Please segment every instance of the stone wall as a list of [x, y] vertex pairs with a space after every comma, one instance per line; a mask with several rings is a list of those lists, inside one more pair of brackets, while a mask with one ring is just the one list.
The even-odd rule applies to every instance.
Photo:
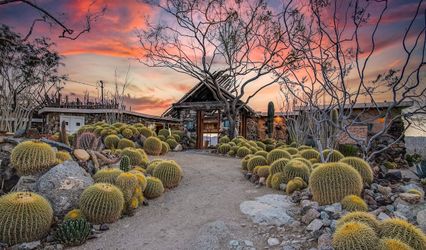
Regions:
[[[366, 125], [362, 126], [360, 125], [358, 126], [350, 126], [348, 129], [349, 133], [355, 137], [360, 138], [364, 138], [362, 139], [367, 140], [368, 132], [368, 126]], [[356, 143], [352, 138], [351, 139], [347, 133], [341, 133], [338, 138], [337, 141], [339, 144], [356, 144]]]
[[[44, 123], [41, 132], [50, 134], [59, 131], [60, 127], [60, 117], [62, 114], [68, 116], [75, 116], [84, 117], [86, 125], [95, 123], [101, 121], [106, 121], [111, 120], [111, 116], [104, 113], [92, 113], [88, 114], [76, 113], [47, 113], [44, 118]], [[156, 122], [148, 120], [144, 118], [128, 114], [122, 114], [120, 119], [114, 119], [114, 121], [109, 121], [112, 122], [119, 121], [130, 124], [141, 123], [147, 126], [155, 124], [158, 130], [166, 126], [170, 126], [173, 129], [179, 129], [181, 124], [170, 124], [166, 122]]]

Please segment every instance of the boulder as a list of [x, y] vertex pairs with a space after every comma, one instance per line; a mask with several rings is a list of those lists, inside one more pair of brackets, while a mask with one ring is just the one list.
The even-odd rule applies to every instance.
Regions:
[[296, 214], [298, 209], [295, 204], [291, 202], [289, 196], [284, 195], [272, 194], [268, 194], [257, 198], [253, 201], [245, 201], [240, 204], [240, 208], [241, 212], [249, 217], [254, 223], [272, 225], [281, 226], [286, 225], [290, 225], [294, 221], [293, 214]]
[[86, 150], [82, 149], [75, 149], [73, 153], [76, 158], [81, 161], [88, 161], [90, 159], [90, 155], [89, 154]]
[[94, 182], [90, 175], [74, 161], [65, 161], [65, 162], [54, 167], [39, 178], [36, 183], [36, 188], [37, 192], [49, 200], [56, 216], [62, 216], [71, 210], [77, 207], [80, 195], [86, 188], [94, 183]]
[[416, 220], [420, 228], [425, 232], [426, 232], [426, 209], [424, 209], [422, 210], [417, 213]]

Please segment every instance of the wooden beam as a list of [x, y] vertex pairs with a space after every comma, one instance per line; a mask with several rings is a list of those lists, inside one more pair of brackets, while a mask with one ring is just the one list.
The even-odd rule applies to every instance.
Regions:
[[188, 108], [200, 110], [213, 109], [217, 109], [225, 107], [223, 106], [225, 105], [221, 102], [213, 101], [215, 102], [191, 102], [177, 103], [172, 105], [174, 109], [175, 108]]

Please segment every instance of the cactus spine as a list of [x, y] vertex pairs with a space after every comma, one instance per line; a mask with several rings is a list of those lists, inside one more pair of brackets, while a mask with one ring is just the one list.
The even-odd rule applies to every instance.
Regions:
[[379, 222], [374, 215], [371, 214], [366, 212], [352, 212], [345, 215], [339, 219], [337, 223], [336, 228], [338, 228], [349, 222], [358, 222], [363, 223], [367, 225], [372, 228], [375, 232], [378, 232], [379, 224]]
[[130, 157], [129, 158], [131, 167], [132, 166], [136, 166], [141, 164], [144, 160], [144, 154], [137, 149], [133, 148], [126, 148], [122, 150], [121, 155]]
[[247, 170], [250, 172], [252, 172], [256, 166], [262, 166], [267, 165], [267, 162], [265, 158], [261, 156], [255, 156], [251, 157], [247, 164]]
[[286, 193], [288, 194], [292, 194], [294, 191], [299, 190], [300, 190], [306, 187], [307, 185], [300, 177], [296, 177], [288, 182], [286, 188]]
[[218, 147], [218, 153], [221, 154], [226, 154], [231, 150], [231, 146], [227, 143], [223, 144]]
[[345, 197], [344, 197], [341, 202], [343, 208], [348, 211], [352, 212], [357, 211], [361, 211], [365, 212], [368, 211], [368, 207], [364, 200], [360, 197], [355, 195], [349, 195]]
[[106, 183], [115, 184], [115, 182], [117, 178], [123, 171], [117, 168], [104, 168], [99, 170], [98, 170], [93, 177], [94, 181], [97, 183]]
[[291, 155], [286, 151], [282, 149], [273, 149], [275, 150], [271, 150], [267, 155], [267, 160], [269, 164], [271, 164], [277, 160], [282, 159], [282, 158], [291, 159]]
[[366, 183], [371, 184], [373, 181], [373, 172], [370, 166], [367, 162], [360, 158], [356, 157], [346, 157], [339, 161], [345, 163], [351, 166], [359, 172], [365, 184]]
[[93, 150], [98, 148], [99, 140], [96, 134], [91, 132], [84, 132], [76, 137], [75, 149]]
[[413, 250], [413, 248], [401, 241], [396, 239], [384, 238], [380, 240], [379, 245], [379, 250]]
[[306, 164], [300, 161], [296, 160], [292, 160], [287, 163], [283, 170], [283, 173], [285, 177], [287, 182], [295, 178], [295, 177], [299, 177], [303, 179], [306, 183], [308, 183], [310, 174], [310, 170], [306, 165]]
[[164, 191], [164, 187], [162, 183], [158, 178], [154, 177], [147, 177], [147, 185], [145, 191], [143, 192], [144, 196], [148, 198], [149, 199], [153, 199], [158, 197], [161, 196]]
[[124, 138], [122, 140], [121, 138], [117, 145], [117, 148], [120, 149], [130, 148], [134, 148], [135, 147], [135, 143], [132, 141], [128, 139]]
[[0, 197], [0, 241], [10, 245], [13, 245], [18, 243], [35, 241], [40, 239], [47, 234], [51, 226], [53, 218], [53, 211], [48, 201], [38, 194], [29, 192], [12, 192]]
[[153, 176], [161, 180], [162, 183], [165, 188], [172, 188], [178, 186], [182, 178], [182, 170], [180, 166], [176, 163], [171, 161], [163, 161], [157, 165], [153, 171]]
[[286, 179], [283, 173], [281, 172], [279, 172], [272, 175], [271, 184], [271, 188], [278, 190], [280, 189], [280, 185], [286, 183], [285, 181]]
[[121, 157], [119, 168], [124, 172], [128, 172], [131, 168], [130, 162], [130, 158], [126, 155], [125, 155]]
[[56, 163], [56, 155], [52, 147], [45, 143], [37, 141], [27, 141], [20, 143], [12, 150], [11, 157], [11, 162], [14, 167], [17, 171], [19, 175], [30, 175], [40, 173], [46, 171]]
[[392, 218], [386, 220], [381, 223], [379, 229], [381, 238], [387, 237], [389, 238], [396, 239], [400, 240], [410, 246], [416, 250], [426, 249], [426, 235], [422, 231], [422, 230], [404, 220], [396, 218]]
[[90, 222], [97, 224], [112, 223], [118, 220], [122, 213], [124, 206], [124, 199], [123, 194], [120, 189], [115, 186], [111, 184], [105, 183], [97, 183], [91, 186], [90, 186], [84, 190], [80, 197], [79, 205], [82, 212], [86, 219]]
[[240, 147], [237, 151], [237, 157], [242, 158], [243, 158], [251, 153], [250, 149], [246, 148], [248, 147], [242, 146], [244, 147]]
[[152, 136], [148, 138], [147, 138], [144, 143], [144, 149], [147, 154], [156, 156], [161, 154], [162, 149], [162, 145], [161, 140], [160, 140], [157, 138]]
[[332, 244], [335, 250], [360, 249], [360, 250], [364, 249], [367, 250], [374, 249], [378, 249], [379, 239], [375, 231], [367, 225], [363, 223], [357, 222], [348, 222], [338, 228], [333, 236], [333, 240]]
[[75, 220], [67, 220], [60, 224], [57, 228], [54, 233], [54, 240], [66, 246], [79, 246], [85, 243], [90, 235], [91, 231], [91, 225], [85, 218], [80, 218]]
[[362, 178], [358, 172], [350, 166], [344, 163], [325, 163], [315, 168], [310, 177], [309, 187], [313, 195], [313, 199], [323, 205], [339, 202], [347, 195], [353, 194], [360, 196], [363, 187]]
[[282, 172], [284, 171], [285, 167], [290, 160], [286, 158], [282, 158], [282, 159], [277, 160], [272, 163], [271, 166], [271, 170], [270, 168], [271, 175], [273, 175], [277, 173]]
[[118, 144], [120, 140], [120, 138], [116, 135], [112, 134], [107, 136], [106, 136], [104, 140], [105, 147], [109, 149], [114, 149], [118, 148]]

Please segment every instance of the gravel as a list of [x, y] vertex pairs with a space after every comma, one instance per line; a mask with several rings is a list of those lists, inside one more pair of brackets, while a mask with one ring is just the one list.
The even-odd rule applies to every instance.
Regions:
[[[162, 196], [154, 200], [149, 200], [149, 206], [140, 208], [133, 217], [126, 217], [111, 225], [109, 230], [103, 233], [96, 239], [88, 241], [85, 245], [73, 249], [148, 249], [152, 250], [183, 249], [228, 249], [230, 239], [252, 240], [256, 249], [263, 249], [267, 243], [259, 239], [257, 228], [252, 227], [250, 222], [245, 215], [241, 213], [239, 207], [240, 203], [246, 200], [251, 200], [262, 195], [280, 192], [265, 188], [256, 189], [254, 185], [246, 180], [240, 171], [240, 159], [221, 157], [190, 151], [186, 152], [171, 152], [161, 158], [173, 159], [183, 167], [184, 177], [180, 185], [176, 188], [167, 192]], [[205, 233], [219, 227], [227, 228], [225, 235], [213, 235], [211, 241], [213, 245], [200, 248], [199, 240], [206, 237]]]

